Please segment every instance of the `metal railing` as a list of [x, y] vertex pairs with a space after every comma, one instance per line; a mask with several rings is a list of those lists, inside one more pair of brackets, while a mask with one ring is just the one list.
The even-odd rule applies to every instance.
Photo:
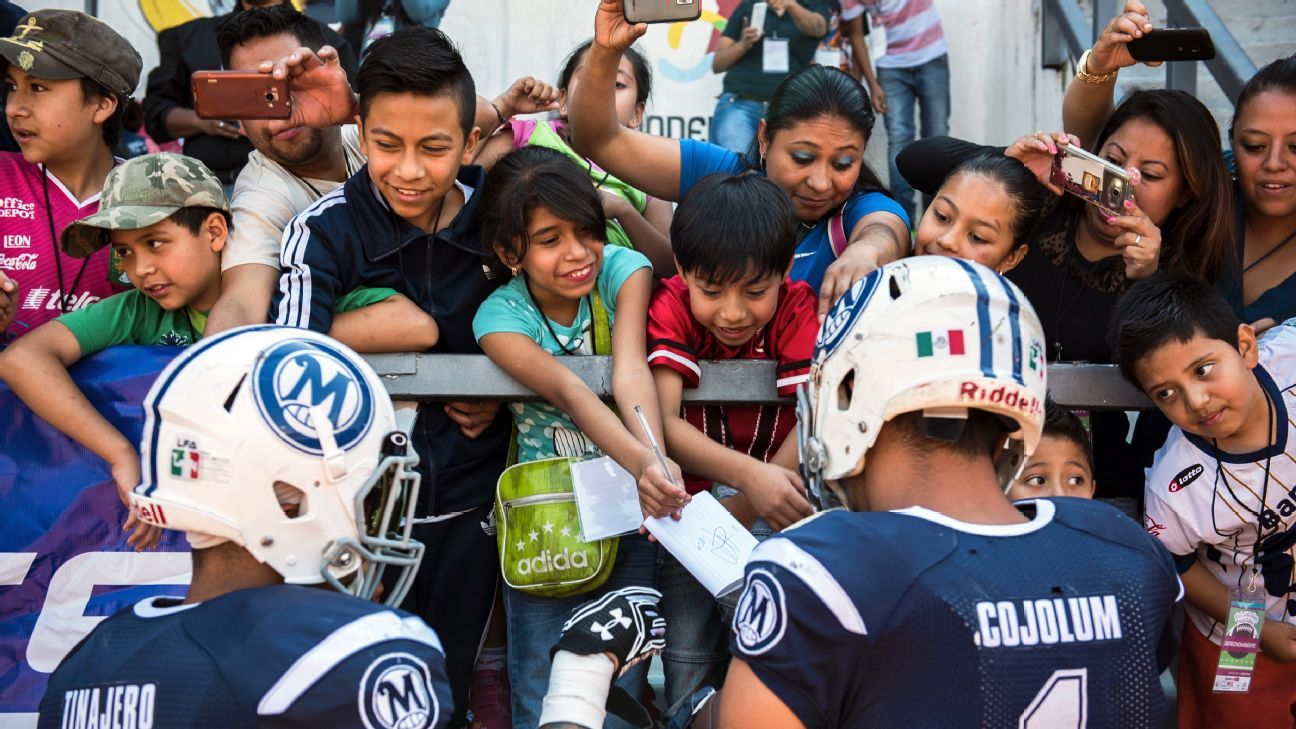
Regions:
[[[538, 396], [499, 369], [484, 355], [387, 354], [366, 357], [384, 380], [391, 398], [407, 400], [539, 400]], [[1053, 399], [1064, 406], [1094, 410], [1137, 409], [1152, 406], [1145, 396], [1125, 381], [1114, 365], [1060, 364], [1050, 366], [1048, 377], [1049, 391]], [[760, 404], [791, 403], [790, 398], [780, 398], [775, 389], [775, 361], [734, 360], [730, 361], [703, 361], [699, 388], [684, 389], [684, 401], [697, 403]], [[611, 399], [611, 358], [604, 356], [560, 357], [560, 362], [574, 372], [601, 398]]]
[[[1084, 16], [1076, 0], [1042, 0], [1042, 65], [1047, 68], [1060, 68], [1075, 59], [1095, 41], [1107, 23], [1123, 9], [1123, 0], [1094, 0], [1091, 22], [1086, 24]], [[1243, 86], [1257, 72], [1257, 67], [1235, 38], [1207, 0], [1164, 0], [1167, 11], [1167, 26], [1174, 27], [1200, 26], [1210, 32], [1216, 51], [1215, 59], [1204, 62], [1217, 83], [1231, 102], [1235, 102]], [[1173, 62], [1166, 64], [1166, 86], [1196, 95], [1198, 62]]]

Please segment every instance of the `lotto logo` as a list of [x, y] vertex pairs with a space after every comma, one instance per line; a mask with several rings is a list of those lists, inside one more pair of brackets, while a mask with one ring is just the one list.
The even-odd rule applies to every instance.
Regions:
[[1186, 468], [1177, 474], [1171, 481], [1168, 487], [1169, 492], [1178, 492], [1187, 486], [1204, 473], [1204, 467], [1198, 464]]

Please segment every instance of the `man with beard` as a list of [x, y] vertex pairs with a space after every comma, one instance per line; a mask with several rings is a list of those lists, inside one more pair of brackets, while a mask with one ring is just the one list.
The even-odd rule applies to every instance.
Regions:
[[[159, 142], [181, 139], [185, 142], [185, 154], [198, 158], [212, 170], [226, 187], [227, 195], [254, 146], [240, 133], [239, 124], [230, 120], [200, 119], [195, 115], [190, 79], [194, 71], [230, 68], [228, 54], [218, 52], [217, 35], [225, 24], [246, 10], [279, 6], [296, 13], [288, 0], [237, 0], [231, 13], [219, 17], [199, 18], [158, 33], [159, 65], [150, 72], [143, 104], [146, 115], [146, 128], [152, 138]], [[357, 70], [356, 59], [350, 47], [337, 33], [317, 22], [303, 18], [302, 22], [315, 26], [315, 34], [322, 34], [320, 45], [327, 43], [339, 49], [342, 66], [352, 75]]]

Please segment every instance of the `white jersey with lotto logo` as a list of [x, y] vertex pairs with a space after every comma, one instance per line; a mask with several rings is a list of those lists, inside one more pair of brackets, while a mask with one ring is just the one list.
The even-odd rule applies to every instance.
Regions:
[[[1196, 561], [1227, 586], [1237, 586], [1255, 557], [1263, 575], [1268, 618], [1296, 624], [1296, 431], [1296, 329], [1280, 325], [1269, 331], [1260, 342], [1259, 366], [1253, 371], [1275, 405], [1277, 427], [1276, 440], [1270, 448], [1245, 454], [1223, 453], [1209, 441], [1173, 428], [1147, 473], [1145, 528], [1174, 554], [1182, 572]], [[1219, 643], [1225, 626], [1189, 605], [1188, 615], [1204, 635]]]

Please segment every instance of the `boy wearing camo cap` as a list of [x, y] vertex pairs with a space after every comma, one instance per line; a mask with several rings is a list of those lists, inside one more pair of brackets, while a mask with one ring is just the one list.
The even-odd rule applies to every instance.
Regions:
[[[106, 177], [99, 212], [69, 224], [60, 237], [65, 254], [84, 259], [111, 245], [134, 288], [47, 322], [0, 353], [0, 374], [31, 409], [55, 427], [107, 461], [122, 500], [139, 481], [139, 457], [133, 444], [94, 409], [66, 371], [83, 357], [117, 344], [186, 346], [200, 339], [207, 313], [220, 295], [220, 256], [229, 232], [229, 205], [220, 182], [201, 162], [181, 155], [162, 153], [132, 159], [114, 168]], [[124, 528], [133, 531], [127, 542], [140, 549], [155, 544], [159, 531], [129, 518]]]

